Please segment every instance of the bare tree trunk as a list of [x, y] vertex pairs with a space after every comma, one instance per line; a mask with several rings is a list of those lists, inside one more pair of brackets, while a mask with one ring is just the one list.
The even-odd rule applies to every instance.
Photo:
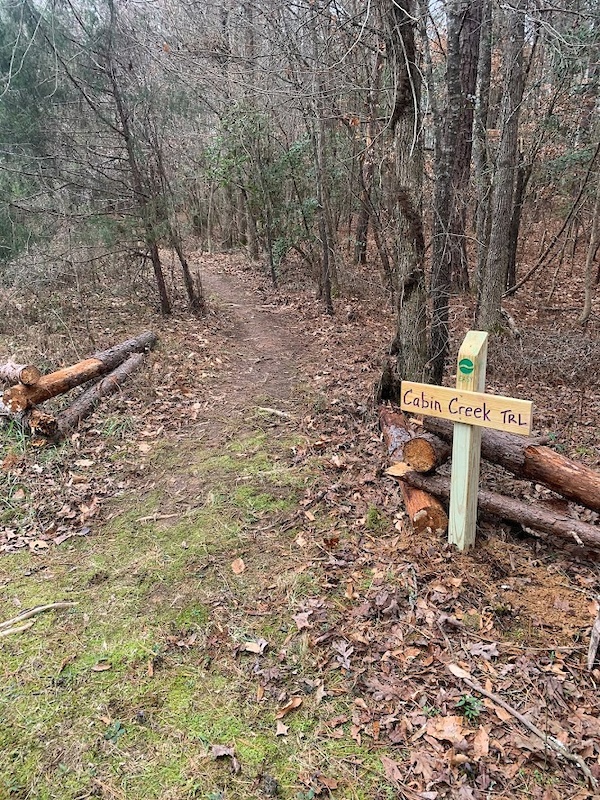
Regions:
[[578, 321], [582, 325], [587, 324], [591, 314], [594, 277], [593, 273], [594, 259], [600, 243], [600, 173], [599, 171], [595, 197], [589, 243], [586, 256], [585, 275], [585, 291], [584, 306]]
[[395, 359], [395, 370], [397, 379], [424, 380], [427, 370], [427, 329], [423, 223], [422, 214], [423, 148], [420, 108], [421, 76], [416, 63], [416, 51], [413, 22], [415, 13], [415, 6], [412, 0], [385, 0], [384, 6], [388, 28], [390, 68], [394, 71], [396, 83], [395, 103], [389, 124], [395, 135], [395, 177], [393, 209], [396, 227], [395, 238], [394, 273], [397, 314], [396, 334], [392, 348]]
[[479, 52], [482, 18], [483, 0], [462, 0], [459, 39], [460, 67], [460, 108], [452, 177], [454, 196], [451, 212], [450, 225], [451, 264], [450, 269], [453, 284], [462, 291], [469, 291], [468, 259], [466, 245], [466, 229], [467, 209], [469, 205], [469, 188], [473, 135], [474, 111], [474, 101], [476, 90]]
[[482, 330], [493, 330], [502, 327], [501, 301], [506, 285], [509, 249], [508, 245], [513, 207], [518, 145], [519, 114], [524, 88], [523, 50], [524, 44], [524, 8], [527, 0], [518, 0], [505, 13], [505, 43], [503, 74], [504, 94], [501, 135], [496, 168], [492, 186], [492, 223], [489, 246], [483, 274], [478, 303], [478, 327]]
[[356, 228], [354, 259], [356, 264], [366, 264], [369, 222], [372, 212], [372, 204], [371, 197], [375, 163], [374, 150], [377, 131], [377, 114], [381, 74], [383, 67], [383, 60], [381, 52], [378, 52], [375, 59], [370, 91], [368, 92], [367, 107], [368, 120], [364, 152], [360, 166], [360, 179], [361, 183], [360, 200], [361, 205]]
[[448, 349], [449, 337], [448, 323], [453, 243], [450, 222], [455, 200], [452, 181], [461, 111], [460, 58], [461, 0], [449, 0], [446, 6], [447, 20], [447, 47], [446, 70], [447, 101], [443, 116], [443, 128], [437, 134], [439, 144], [436, 148], [434, 198], [433, 203], [433, 235], [431, 293], [432, 300], [431, 355], [432, 377], [433, 383], [441, 383]]
[[491, 189], [489, 175], [489, 165], [487, 133], [491, 76], [492, 34], [492, 7], [491, 0], [483, 0], [481, 33], [478, 66], [478, 85], [473, 134], [473, 148], [476, 194], [477, 207], [475, 224], [477, 245], [476, 288], [479, 291], [489, 243], [490, 223], [490, 197]]

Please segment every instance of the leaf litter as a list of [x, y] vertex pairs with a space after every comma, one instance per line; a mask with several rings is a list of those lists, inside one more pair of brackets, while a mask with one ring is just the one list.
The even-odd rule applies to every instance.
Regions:
[[[596, 691], [600, 670], [585, 671], [585, 646], [597, 611], [598, 575], [595, 563], [521, 531], [515, 539], [509, 530], [483, 520], [477, 549], [470, 555], [456, 555], [438, 535], [416, 539], [410, 534], [395, 484], [384, 477], [385, 457], [369, 399], [391, 331], [381, 314], [368, 314], [367, 304], [347, 303], [357, 314], [327, 319], [305, 294], [274, 297], [275, 308], [301, 323], [311, 347], [297, 365], [316, 398], [294, 417], [301, 440], [291, 448], [289, 466], [300, 468], [317, 460], [321, 471], [305, 489], [294, 515], [295, 575], [310, 574], [314, 592], [283, 611], [270, 591], [263, 592], [261, 613], [286, 613], [290, 632], [285, 646], [268, 650], [261, 635], [247, 640], [242, 649], [261, 658], [245, 660], [241, 667], [261, 689], [260, 701], [276, 709], [274, 736], [287, 736], [290, 729], [281, 719], [307, 705], [316, 714], [331, 701], [346, 701], [348, 712], [319, 727], [323, 740], [345, 738], [379, 753], [382, 774], [407, 797], [436, 798], [532, 797], [593, 797], [578, 768], [528, 734], [506, 710], [487, 697], [474, 721], [457, 714], [466, 678], [501, 698], [585, 760], [594, 778], [600, 777], [600, 735]], [[108, 500], [143, 484], [152, 449], [144, 445], [169, 431], [178, 442], [190, 435], [190, 424], [202, 434], [203, 417], [220, 398], [218, 388], [234, 360], [226, 320], [215, 318], [200, 332], [189, 326], [188, 341], [198, 342], [191, 356], [175, 352], [168, 371], [158, 372], [153, 402], [146, 408], [125, 397], [113, 400], [111, 408], [133, 419], [133, 435], [126, 441], [103, 438], [101, 410], [46, 464], [35, 453], [7, 454], [1, 468], [14, 485], [12, 519], [0, 529], [0, 550], [7, 553], [28, 548], [37, 557], [48, 548], [96, 531], [110, 513]], [[539, 423], [562, 431], [568, 421], [571, 439], [563, 439], [566, 450], [594, 441], [594, 428], [565, 418], [574, 387], [565, 386], [559, 403], [553, 386], [538, 380], [528, 386], [529, 395], [545, 413]], [[345, 791], [340, 780], [317, 771], [298, 774], [302, 787], [315, 793]], [[229, 637], [216, 633], [204, 643], [213, 658], [225, 657]], [[305, 677], [291, 659], [294, 645], [301, 640], [312, 666]], [[212, 758], [230, 760], [235, 773], [240, 764], [232, 747], [213, 745]], [[484, 480], [506, 483], [515, 492], [528, 490], [485, 466]], [[510, 395], [514, 380], [495, 370], [494, 389]], [[222, 625], [237, 612], [220, 604], [213, 608]], [[216, 390], [197, 397], [197, 374]], [[235, 575], [244, 572], [246, 563], [239, 557], [227, 562]], [[291, 422], [269, 415], [270, 430]], [[534, 781], [537, 773], [553, 784], [544, 788]]]

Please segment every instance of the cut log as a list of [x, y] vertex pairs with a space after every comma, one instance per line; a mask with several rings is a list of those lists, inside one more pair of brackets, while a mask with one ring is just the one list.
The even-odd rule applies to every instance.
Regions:
[[408, 427], [403, 413], [395, 411], [386, 406], [380, 406], [379, 411], [380, 428], [382, 432], [386, 446], [388, 458], [393, 461], [404, 461], [403, 452], [404, 445], [412, 438], [412, 434]]
[[140, 353], [134, 353], [114, 370], [86, 390], [66, 409], [57, 417], [60, 438], [63, 438], [76, 428], [80, 421], [93, 412], [102, 398], [116, 392], [122, 385], [143, 363], [144, 355]]
[[[576, 544], [600, 549], [600, 527], [554, 512], [540, 503], [530, 504], [492, 492], [481, 490], [478, 494], [478, 503], [479, 509], [498, 517], [518, 523], [526, 527], [552, 536], [556, 536]], [[450, 480], [440, 476], [427, 476], [414, 472], [403, 476], [402, 481], [415, 488], [445, 499], [450, 497]]]
[[[600, 511], [600, 473], [587, 466], [573, 461], [559, 454], [537, 441], [494, 430], [484, 429], [482, 433], [482, 456], [487, 460], [500, 465], [520, 478], [540, 483], [570, 500], [596, 511]], [[442, 419], [425, 418], [424, 427], [451, 443], [453, 423]]]
[[428, 473], [433, 471], [447, 460], [451, 453], [451, 447], [443, 440], [431, 433], [424, 432], [409, 440], [404, 446], [404, 461], [408, 464], [416, 471], [422, 473]]
[[43, 376], [32, 386], [19, 383], [4, 392], [2, 398], [3, 404], [13, 413], [21, 412], [37, 404], [64, 393], [73, 388], [112, 371], [133, 353], [138, 353], [151, 349], [157, 340], [157, 336], [151, 332], [147, 332], [105, 351], [99, 352], [90, 358], [76, 364]]
[[399, 480], [403, 496], [405, 507], [415, 533], [425, 533], [429, 530], [439, 533], [446, 533], [448, 526], [448, 516], [441, 502], [428, 491], [414, 487], [403, 480]]
[[21, 383], [29, 386], [35, 384], [41, 378], [41, 371], [33, 365], [26, 365], [18, 364], [13, 361], [10, 361], [5, 364], [0, 366], [0, 379], [11, 385]]
[[[437, 498], [425, 491], [413, 488], [403, 481], [399, 481], [405, 507], [415, 533], [423, 533], [428, 530], [444, 532], [448, 530], [448, 518], [444, 508]], [[385, 406], [381, 406], [379, 410], [380, 424], [390, 461], [397, 462], [404, 460], [404, 449], [412, 437], [412, 433], [408, 427], [403, 413], [398, 413]]]

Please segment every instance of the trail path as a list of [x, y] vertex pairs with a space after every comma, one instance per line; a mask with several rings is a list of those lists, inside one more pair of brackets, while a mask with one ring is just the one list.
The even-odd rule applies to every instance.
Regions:
[[275, 402], [289, 402], [291, 386], [298, 376], [298, 360], [307, 343], [302, 340], [297, 321], [285, 307], [281, 308], [274, 304], [265, 305], [259, 291], [244, 285], [239, 275], [225, 274], [212, 271], [204, 275], [205, 291], [209, 298], [209, 302], [219, 312], [223, 327], [222, 331], [230, 344], [229, 353], [229, 374], [223, 376], [223, 387], [226, 391], [225, 405], [230, 408], [246, 405], [249, 398], [268, 395]]

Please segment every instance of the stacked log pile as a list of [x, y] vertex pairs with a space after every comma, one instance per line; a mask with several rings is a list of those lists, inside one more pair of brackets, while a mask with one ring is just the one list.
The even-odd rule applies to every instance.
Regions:
[[[143, 363], [145, 353], [153, 348], [157, 340], [156, 333], [146, 332], [75, 364], [44, 375], [34, 365], [23, 365], [10, 361], [0, 367], [0, 379], [10, 385], [2, 393], [0, 401], [0, 415], [16, 420], [26, 429], [51, 441], [57, 441], [67, 436], [81, 421], [93, 411], [102, 398], [117, 391], [123, 384]], [[56, 416], [39, 409], [37, 405], [87, 383], [91, 384], [72, 404]]]
[[[443, 419], [425, 418], [422, 428], [411, 427], [402, 412], [381, 406], [380, 411], [380, 424], [389, 459], [394, 466], [387, 472], [398, 479], [407, 511], [416, 532], [445, 529], [441, 524], [436, 504], [449, 499], [450, 479], [433, 473], [451, 456], [453, 424]], [[520, 479], [542, 484], [567, 500], [600, 513], [600, 472], [573, 461], [547, 447], [545, 440], [521, 437], [489, 429], [483, 429], [481, 452], [483, 458], [502, 467]], [[600, 548], [600, 526], [591, 522], [585, 522], [540, 500], [532, 504], [495, 492], [480, 490], [478, 496], [479, 510], [516, 523], [525, 528], [569, 541], [580, 546]], [[417, 506], [414, 500], [414, 492], [419, 492]]]

